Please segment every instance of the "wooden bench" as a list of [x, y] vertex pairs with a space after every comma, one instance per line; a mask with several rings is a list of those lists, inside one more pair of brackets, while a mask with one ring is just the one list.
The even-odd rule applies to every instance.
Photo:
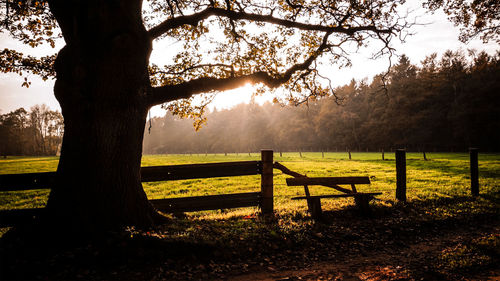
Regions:
[[[321, 217], [322, 211], [320, 198], [331, 198], [354, 197], [356, 205], [362, 213], [369, 213], [369, 203], [375, 196], [383, 193], [365, 193], [357, 192], [355, 184], [370, 184], [370, 180], [369, 177], [296, 177], [294, 178], [287, 178], [286, 181], [288, 186], [304, 186], [305, 196], [293, 197], [292, 200], [300, 200], [304, 199], [307, 200], [308, 209], [312, 217], [316, 219]], [[341, 194], [331, 194], [311, 196], [309, 190], [309, 185], [319, 185], [329, 187], [344, 192]], [[337, 186], [340, 185], [351, 185], [351, 190]]]

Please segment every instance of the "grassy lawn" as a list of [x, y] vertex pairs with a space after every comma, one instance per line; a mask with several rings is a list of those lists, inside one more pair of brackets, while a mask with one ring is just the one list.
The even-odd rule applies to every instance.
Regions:
[[[59, 280], [79, 278], [83, 280], [180, 280], [225, 279], [243, 274], [256, 274], [240, 280], [260, 280], [266, 274], [274, 274], [272, 278], [296, 276], [292, 280], [318, 280], [331, 278], [330, 273], [335, 272], [354, 278], [396, 274], [404, 280], [461, 280], [467, 276], [482, 280], [497, 273], [487, 271], [496, 268], [500, 259], [500, 225], [498, 221], [500, 206], [500, 154], [479, 154], [480, 196], [476, 198], [470, 197], [469, 158], [467, 153], [428, 153], [426, 162], [420, 153], [407, 153], [407, 205], [395, 201], [395, 162], [393, 153], [386, 153], [383, 161], [379, 153], [352, 153], [352, 161], [343, 153], [323, 153], [305, 152], [300, 158], [299, 153], [275, 153], [275, 159], [292, 170], [311, 176], [370, 176], [372, 184], [358, 187], [360, 191], [384, 193], [372, 203], [372, 213], [369, 217], [358, 216], [352, 198], [322, 200], [325, 220], [315, 221], [306, 213], [306, 201], [291, 201], [291, 197], [304, 194], [303, 187], [286, 187], [284, 174], [275, 169], [275, 217], [271, 219], [256, 216], [258, 208], [247, 208], [189, 213], [185, 218], [173, 218], [169, 223], [148, 231], [143, 231], [132, 228], [95, 244], [84, 244], [75, 248], [57, 250], [41, 236], [21, 229], [9, 236], [6, 228], [0, 230], [5, 243], [0, 255], [15, 256], [7, 264], [17, 279], [36, 279]], [[144, 183], [149, 199], [256, 191], [260, 189], [260, 176], [237, 177], [187, 180], [166, 182]], [[144, 155], [143, 166], [235, 161], [260, 160], [260, 154], [194, 155]], [[56, 169], [58, 159], [51, 157], [11, 157], [0, 160], [0, 174], [52, 171]], [[43, 207], [49, 194], [47, 190], [0, 192], [1, 209]], [[336, 193], [331, 188], [311, 187], [311, 194]], [[315, 265], [319, 271], [303, 271]], [[33, 255], [32, 246], [39, 248]], [[389, 280], [382, 278], [360, 280]]]
[[[385, 161], [381, 159], [381, 153], [352, 153], [352, 160], [348, 159], [348, 153], [334, 153], [304, 152], [301, 157], [296, 153], [287, 152], [281, 157], [275, 152], [275, 160], [295, 171], [312, 176], [370, 176], [372, 185], [358, 185], [358, 191], [383, 193], [374, 204], [389, 205], [395, 204], [395, 188], [396, 182], [394, 153], [385, 153]], [[421, 153], [407, 153], [407, 196], [409, 201], [457, 197], [470, 195], [469, 160], [467, 153], [427, 153], [428, 161], [424, 161]], [[150, 199], [258, 191], [260, 187], [260, 176], [242, 176], [221, 178], [181, 180], [180, 181], [144, 183], [144, 187]], [[245, 154], [225, 154], [161, 155], [144, 155], [142, 162], [142, 166], [168, 165], [215, 162], [260, 160], [260, 154], [256, 153], [249, 155]], [[57, 167], [58, 157], [10, 157], [0, 160], [0, 174], [54, 171]], [[275, 169], [275, 208], [278, 213], [285, 214], [304, 213], [307, 205], [302, 201], [291, 201], [290, 197], [303, 195], [303, 187], [286, 187], [285, 176]], [[479, 154], [480, 187], [482, 195], [496, 193], [500, 190], [500, 154]], [[0, 209], [43, 207], [48, 195], [48, 190], [5, 192], [0, 193]], [[250, 215], [258, 210], [250, 208], [233, 210], [200, 212], [190, 214], [197, 217], [228, 217]], [[352, 204], [353, 198], [323, 200], [324, 210], [336, 210]], [[311, 194], [332, 193], [331, 189], [323, 187], [311, 187]]]

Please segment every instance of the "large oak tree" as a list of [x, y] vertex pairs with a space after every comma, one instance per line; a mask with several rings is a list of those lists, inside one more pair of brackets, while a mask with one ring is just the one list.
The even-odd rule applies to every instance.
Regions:
[[[0, 69], [5, 72], [30, 73], [40, 75], [45, 80], [55, 75], [54, 93], [61, 106], [65, 126], [62, 149], [55, 184], [50, 193], [47, 209], [53, 221], [70, 223], [75, 227], [91, 230], [129, 225], [149, 226], [161, 218], [149, 203], [141, 184], [140, 168], [143, 134], [148, 110], [155, 105], [167, 103], [170, 109], [182, 115], [202, 116], [204, 104], [217, 92], [236, 88], [248, 83], [261, 85], [260, 91], [281, 87], [289, 95], [285, 98], [292, 103], [299, 103], [310, 96], [331, 94], [327, 77], [318, 71], [321, 61], [344, 66], [350, 63], [348, 50], [371, 44], [375, 55], [391, 53], [391, 40], [403, 34], [408, 24], [397, 10], [405, 1], [299, 0], [256, 1], [250, 0], [164, 0], [154, 0], [144, 3], [140, 0], [33, 0], [29, 1], [6, 1], [0, 11], [5, 18], [2, 28], [15, 38], [34, 47], [44, 43], [53, 44], [60, 33], [66, 45], [56, 55], [39, 58], [24, 55], [16, 50], [5, 49], [0, 54]], [[166, 66], [150, 64], [150, 55], [154, 44], [163, 40], [171, 42], [162, 52], [171, 58]], [[201, 96], [198, 107], [192, 103], [194, 96]]]

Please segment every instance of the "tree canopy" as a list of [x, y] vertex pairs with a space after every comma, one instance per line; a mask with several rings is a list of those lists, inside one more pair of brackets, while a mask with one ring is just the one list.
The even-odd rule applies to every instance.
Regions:
[[[266, 86], [257, 90], [257, 94], [282, 86], [288, 96], [275, 100], [298, 105], [310, 96], [323, 96], [336, 93], [329, 87], [331, 76], [320, 73], [318, 64], [325, 62], [341, 67], [350, 65], [350, 48], [358, 48], [376, 40], [382, 43], [373, 51], [374, 57], [391, 52], [391, 40], [401, 35], [411, 24], [397, 11], [406, 1], [278, 1], [274, 2], [250, 1], [150, 1], [142, 4], [142, 17], [150, 39], [178, 42], [183, 46], [166, 51], [171, 58], [169, 64], [160, 66], [153, 63], [149, 65], [151, 86], [148, 90], [148, 101], [151, 105], [169, 102], [168, 109], [182, 116], [200, 117], [204, 110], [204, 105], [212, 100], [215, 92], [231, 89], [248, 82]], [[70, 36], [71, 30], [60, 30], [54, 15], [57, 11], [49, 11], [49, 1], [4, 1], [0, 14], [5, 19], [1, 31], [9, 32], [10, 36], [33, 47], [48, 44], [54, 47], [57, 39]], [[460, 39], [465, 42], [479, 35], [485, 41], [499, 39], [499, 5], [496, 1], [428, 0], [421, 3], [431, 11], [442, 9], [461, 30]], [[10, 49], [0, 51], [0, 69], [4, 72], [39, 75], [45, 80], [55, 76], [54, 65], [55, 55], [38, 58]], [[194, 95], [204, 94], [198, 106], [191, 107]], [[26, 77], [23, 86], [30, 86]], [[138, 6], [143, 1], [135, 1]]]
[[[278, 1], [269, 3], [260, 1], [149, 1], [144, 4], [142, 17], [150, 40], [168, 40], [181, 43], [181, 47], [167, 50], [171, 63], [162, 66], [150, 64], [151, 86], [147, 91], [148, 103], [152, 105], [186, 99], [169, 105], [174, 111], [184, 115], [194, 95], [205, 93], [204, 101], [210, 101], [214, 92], [235, 88], [248, 82], [262, 85], [271, 90], [282, 85], [288, 94], [286, 102], [298, 103], [311, 95], [327, 95], [332, 93], [327, 76], [318, 72], [318, 63], [326, 62], [344, 66], [350, 64], [349, 48], [356, 48], [368, 44], [369, 38], [382, 42], [375, 50], [374, 56], [391, 52], [391, 40], [409, 26], [405, 18], [397, 14], [397, 9], [405, 1], [332, 1], [328, 2], [302, 1]], [[51, 1], [36, 1], [14, 2], [6, 1], [0, 12], [5, 19], [2, 29], [20, 41], [34, 47], [44, 44], [53, 45], [58, 36], [68, 41], [74, 32], [70, 27], [59, 30], [56, 17], [65, 17], [56, 10], [50, 11], [48, 5]], [[54, 56], [39, 58], [24, 55], [16, 50], [4, 49], [0, 57], [0, 69], [4, 72], [30, 73], [40, 75], [44, 79], [54, 76]], [[201, 113], [203, 107], [194, 107], [190, 113]], [[326, 56], [328, 60], [317, 60]], [[105, 28], [95, 26], [91, 28]]]
[[427, 0], [424, 4], [429, 10], [434, 11], [441, 9], [447, 14], [451, 22], [460, 27], [461, 31], [459, 39], [463, 42], [467, 42], [476, 37], [480, 37], [484, 42], [488, 42], [490, 40], [494, 40], [500, 44], [500, 2], [493, 0], [475, 0], [471, 1], [467, 0]]

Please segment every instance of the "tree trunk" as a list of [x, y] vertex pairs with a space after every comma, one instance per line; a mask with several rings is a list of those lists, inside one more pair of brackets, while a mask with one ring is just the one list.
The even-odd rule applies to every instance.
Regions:
[[140, 170], [143, 136], [148, 106], [143, 99], [150, 83], [147, 68], [152, 45], [141, 20], [141, 1], [51, 1], [50, 6], [63, 32], [66, 45], [59, 53], [55, 65], [57, 76], [54, 91], [61, 106], [65, 127], [61, 152], [55, 186], [52, 188], [47, 206], [50, 218], [57, 223], [63, 223], [78, 229], [96, 231], [128, 225], [147, 226], [152, 224], [158, 215], [147, 199], [140, 180]]

